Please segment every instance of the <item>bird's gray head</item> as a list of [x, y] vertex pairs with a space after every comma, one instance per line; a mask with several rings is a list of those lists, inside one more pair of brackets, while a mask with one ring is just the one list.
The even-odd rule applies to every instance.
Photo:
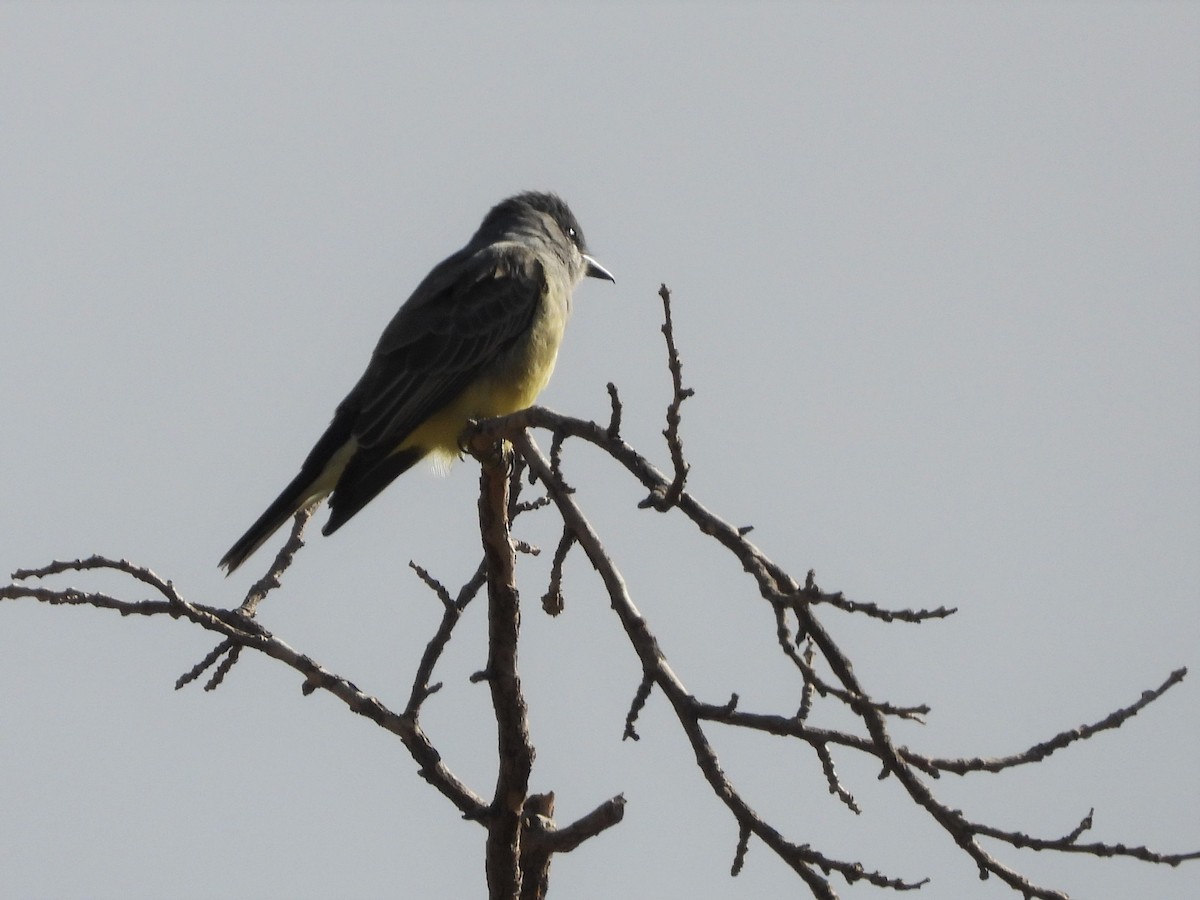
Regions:
[[566, 203], [555, 194], [546, 192], [525, 192], [508, 198], [493, 207], [485, 217], [473, 241], [522, 240], [534, 239], [542, 243], [560, 258], [570, 274], [572, 283], [577, 283], [584, 277], [594, 277], [615, 281], [614, 277], [588, 253], [583, 233], [577, 219]]

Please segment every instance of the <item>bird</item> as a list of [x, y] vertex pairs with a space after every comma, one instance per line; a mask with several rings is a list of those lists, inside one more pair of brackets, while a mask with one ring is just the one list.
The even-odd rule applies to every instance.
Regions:
[[433, 268], [402, 305], [383, 332], [361, 377], [335, 410], [331, 422], [306, 457], [299, 472], [218, 563], [230, 575], [296, 512], [328, 497], [330, 514], [321, 534], [333, 534], [400, 475], [427, 456], [446, 461], [460, 455], [459, 437], [470, 420], [510, 414], [532, 405], [552, 374], [572, 303], [573, 291], [586, 276], [615, 282], [613, 275], [589, 254], [581, 227], [566, 202], [554, 193], [529, 191], [512, 196], [493, 206], [467, 244]]

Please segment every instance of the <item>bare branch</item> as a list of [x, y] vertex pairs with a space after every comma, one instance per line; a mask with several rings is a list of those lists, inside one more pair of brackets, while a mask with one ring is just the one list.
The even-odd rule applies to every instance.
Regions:
[[349, 680], [331, 673], [311, 658], [298, 652], [253, 621], [235, 611], [223, 610], [189, 602], [168, 582], [161, 579], [150, 570], [125, 561], [94, 556], [89, 559], [54, 563], [42, 568], [14, 573], [14, 578], [22, 579], [74, 571], [107, 570], [122, 572], [155, 589], [164, 600], [123, 601], [105, 594], [83, 592], [70, 588], [59, 591], [16, 584], [0, 587], [0, 599], [33, 599], [50, 604], [89, 605], [98, 608], [115, 610], [124, 615], [167, 615], [177, 618], [184, 617], [203, 628], [229, 639], [234, 643], [254, 649], [288, 666], [303, 676], [302, 689], [306, 694], [318, 689], [324, 690], [340, 700], [353, 712], [363, 716], [400, 738], [419, 766], [419, 774], [445, 796], [468, 818], [479, 819], [486, 808], [485, 803], [449, 770], [414, 718], [394, 713], [376, 698], [361, 691]]
[[644, 671], [642, 679], [631, 703], [630, 709], [626, 717], [623, 739], [641, 740], [636, 730], [636, 722], [639, 715], [650, 695], [655, 682], [652, 671]]
[[176, 682], [175, 689], [179, 690], [198, 678], [205, 671], [230, 652], [238, 645], [232, 639], [226, 639], [221, 642], [190, 670], [179, 678]]
[[444, 608], [453, 608], [454, 602], [450, 595], [448, 590], [441, 582], [436, 579], [425, 569], [416, 563], [410, 560], [409, 566], [426, 585], [432, 590], [442, 603]]
[[971, 826], [979, 836], [992, 838], [1019, 848], [1073, 853], [1112, 858], [1131, 858], [1145, 862], [1175, 866], [1183, 862], [1200, 859], [1200, 851], [1172, 854], [1153, 851], [1144, 846], [1129, 846], [1122, 844], [1093, 843], [1081, 844], [1077, 842], [1082, 834], [1091, 829], [1094, 810], [1090, 810], [1078, 826], [1065, 836], [1052, 839], [1036, 838], [1020, 832], [1003, 830], [981, 823], [972, 823]]
[[611, 410], [610, 421], [605, 433], [610, 440], [619, 440], [622, 414], [622, 406], [618, 394], [618, 390], [614, 383], [608, 382], [606, 386], [610, 399]]
[[430, 684], [433, 671], [467, 605], [472, 601], [486, 582], [486, 563], [481, 561], [474, 574], [462, 588], [457, 598], [452, 599], [447, 589], [419, 566], [410, 561], [410, 565], [422, 580], [434, 590], [443, 603], [443, 616], [438, 628], [426, 647], [415, 673], [409, 698], [404, 715], [416, 722], [421, 706], [427, 698], [441, 688], [441, 683]]
[[874, 603], [854, 601], [845, 598], [842, 593], [823, 594], [819, 592], [808, 601], [816, 605], [821, 604], [833, 606], [846, 612], [859, 613], [888, 622], [896, 621], [914, 623], [920, 623], [927, 620], [947, 618], [957, 612], [957, 608], [939, 607], [935, 609], [886, 609]]
[[573, 533], [565, 528], [552, 558], [551, 570], [548, 588], [542, 599], [542, 608], [549, 614], [556, 617], [564, 610], [564, 599], [562, 591], [563, 569], [566, 557], [575, 540]]
[[528, 727], [527, 708], [517, 671], [517, 651], [520, 617], [515, 577], [516, 559], [508, 526], [509, 486], [505, 445], [494, 445], [502, 448], [500, 454], [482, 456], [479, 516], [487, 571], [489, 656], [486, 671], [497, 723], [499, 758], [497, 782], [487, 826], [486, 870], [490, 896], [496, 900], [507, 900], [522, 893], [521, 832], [534, 753]]
[[316, 504], [311, 504], [295, 513], [291, 530], [287, 540], [274, 559], [266, 574], [251, 586], [240, 608], [242, 613], [252, 618], [255, 614], [260, 603], [270, 591], [281, 586], [282, 575], [292, 563], [295, 555], [304, 545], [303, 533], [316, 508]]
[[664, 311], [664, 323], [661, 328], [668, 349], [668, 367], [672, 378], [673, 394], [666, 413], [667, 427], [662, 433], [667, 443], [674, 475], [670, 484], [661, 492], [652, 488], [649, 496], [638, 505], [643, 508], [648, 507], [664, 512], [674, 506], [682, 495], [689, 467], [684, 458], [682, 440], [679, 433], [681, 418], [680, 411], [683, 401], [694, 395], [694, 389], [683, 387], [681, 358], [675, 343], [670, 300], [672, 295], [666, 285], [662, 284], [659, 291]]
[[1136, 702], [1113, 712], [1100, 721], [1062, 732], [1047, 741], [1035, 745], [1019, 753], [1007, 757], [958, 759], [932, 758], [927, 761], [929, 765], [939, 770], [961, 775], [970, 772], [997, 772], [1020, 765], [1038, 762], [1075, 742], [1087, 739], [1103, 731], [1118, 728], [1135, 715], [1170, 689], [1181, 682], [1187, 674], [1187, 668], [1179, 668], [1171, 673], [1163, 683], [1156, 688], [1144, 691]]
[[[936, 801], [917, 773], [936, 777], [941, 764], [892, 745], [884, 717], [897, 716], [921, 721], [928, 706], [897, 706], [864, 694], [848, 660], [822, 625], [813, 618], [810, 604], [825, 603], [850, 612], [860, 612], [888, 621], [918, 621], [943, 617], [954, 610], [884, 610], [874, 605], [849, 602], [840, 594], [824, 594], [816, 587], [811, 571], [802, 588], [745, 539], [745, 530], [734, 528], [707, 511], [685, 491], [677, 504], [681, 511], [735, 554], [777, 612], [778, 643], [802, 674], [805, 694], [836, 697], [860, 716], [869, 734], [864, 740], [844, 733], [823, 741], [811, 730], [805, 737], [816, 749], [834, 792], [846, 799], [852, 797], [831, 774], [827, 744], [838, 743], [876, 755], [882, 763], [882, 775], [895, 775], [911, 797], [948, 831], [985, 874], [992, 874], [1029, 897], [1056, 898], [1062, 893], [1036, 885], [994, 858], [979, 845], [977, 838], [984, 835], [959, 812]], [[600, 445], [653, 490], [665, 491], [666, 479], [645, 460], [620, 441], [612, 441], [596, 426], [535, 409], [511, 418], [500, 433], [515, 435], [517, 424], [546, 426], [556, 434], [575, 434]], [[585, 539], [588, 530], [575, 519], [565, 491], [556, 490], [546, 461], [538, 462], [532, 442], [522, 432], [513, 438], [519, 452], [527, 459], [532, 471], [548, 485], [552, 498], [603, 578], [610, 561]], [[690, 728], [686, 707], [673, 696], [672, 681], [652, 666], [647, 671], [647, 680], [661, 687], [672, 702], [713, 789], [724, 800], [732, 789], [717, 776], [719, 769], [707, 770], [703, 736]], [[814, 648], [828, 662], [839, 684], [835, 686], [818, 677], [812, 666]], [[626, 737], [637, 737], [632, 725], [649, 689], [644, 684], [627, 719]], [[1154, 698], [1148, 695], [1133, 708], [1116, 713], [1102, 724], [1112, 728]], [[820, 868], [839, 871], [847, 878], [867, 877], [856, 864], [833, 864]], [[627, 631], [645, 666], [648, 646], [636, 639], [640, 629], [627, 625]], [[801, 629], [795, 639], [782, 616], [785, 609], [797, 615]], [[791, 863], [792, 846], [778, 840], [772, 848]], [[896, 881], [877, 874], [870, 876], [872, 883], [912, 886], [917, 883]], [[740, 823], [747, 811], [739, 808], [740, 798], [727, 800]], [[1084, 737], [1083, 733], [1069, 733], [1056, 739], [1060, 745]], [[793, 649], [802, 638], [810, 642], [803, 657]], [[816, 887], [805, 877], [817, 896], [829, 886]], [[1173, 860], [1191, 858], [1182, 855], [1168, 857]], [[620, 615], [623, 601], [614, 605]], [[807, 714], [803, 698], [800, 710]]]
[[[643, 673], [626, 716], [623, 737], [638, 740], [637, 720], [656, 687], [668, 702], [708, 786], [729, 811], [738, 827], [732, 874], [744, 868], [751, 838], [757, 838], [799, 875], [815, 898], [836, 898], [830, 874], [892, 890], [914, 890], [927, 882], [898, 879], [787, 839], [749, 805], [722, 768], [708, 735], [717, 728], [742, 728], [805, 743], [819, 762], [828, 790], [856, 815], [861, 811], [851, 788], [842, 782], [834, 762], [835, 748], [876, 760], [881, 779], [890, 778], [974, 861], [982, 879], [994, 876], [1027, 898], [1062, 899], [1065, 894], [1036, 884], [996, 859], [982, 844], [992, 841], [1016, 848], [1134, 859], [1171, 866], [1200, 858], [1200, 851], [1169, 854], [1134, 845], [1079, 842], [1092, 826], [1092, 812], [1061, 838], [1040, 838], [974, 821], [934, 797], [929, 784], [943, 773], [997, 772], [1032, 763], [1126, 722], [1186, 677], [1182, 667], [1132, 704], [1010, 756], [944, 759], [895, 746], [888, 728], [895, 717], [922, 722], [927, 705], [902, 706], [873, 696], [855, 675], [852, 662], [814, 611], [824, 606], [886, 622], [918, 623], [953, 615], [955, 608], [890, 609], [821, 591], [811, 569], [800, 583], [748, 541], [750, 526], [734, 526], [705, 508], [685, 489], [688, 470], [680, 434], [681, 406], [693, 392], [682, 385], [682, 366], [674, 338], [670, 291], [661, 287], [667, 358], [673, 389], [664, 432], [673, 470], [668, 478], [620, 438], [622, 407], [615, 385], [608, 385], [612, 413], [607, 427], [533, 408], [506, 417], [471, 424], [461, 440], [481, 462], [479, 517], [485, 558], [456, 595], [420, 565], [409, 564], [442, 605], [442, 617], [418, 664], [404, 711], [399, 714], [270, 634], [253, 618], [259, 603], [278, 584], [300, 546], [311, 508], [296, 516], [290, 538], [238, 611], [222, 610], [188, 602], [171, 582], [132, 562], [94, 557], [15, 572], [15, 583], [0, 588], [0, 599], [32, 599], [49, 604], [89, 605], [131, 615], [167, 615], [188, 620], [219, 636], [220, 644], [176, 682], [179, 688], [211, 671], [206, 691], [220, 684], [245, 648], [260, 651], [299, 672], [304, 694], [323, 689], [401, 739], [418, 765], [420, 774], [487, 833], [486, 869], [491, 897], [543, 900], [548, 888], [551, 859], [622, 821], [625, 799], [617, 795], [562, 830], [554, 824], [554, 793], [529, 794], [534, 751], [517, 664], [520, 617], [515, 570], [516, 552], [538, 552], [531, 544], [513, 539], [509, 525], [517, 516], [553, 503], [563, 522], [542, 606], [554, 615], [563, 609], [563, 570], [568, 552], [577, 544], [598, 574]], [[729, 551], [749, 576], [774, 617], [774, 643], [789, 662], [800, 698], [794, 716], [740, 710], [738, 693], [718, 705], [695, 697], [669, 664], [647, 620], [635, 606], [618, 569], [575, 500], [562, 472], [563, 447], [572, 436], [602, 449], [649, 491], [644, 505], [665, 512], [676, 508], [701, 532]], [[497, 725], [499, 762], [494, 795], [488, 804], [450, 772], [418, 724], [422, 706], [440, 687], [433, 674], [466, 608], [487, 584], [489, 651], [486, 668], [471, 679], [489, 683]], [[117, 571], [152, 589], [157, 598], [129, 602], [106, 594], [25, 584], [29, 580], [95, 570]], [[808, 720], [818, 698], [834, 699], [857, 718], [852, 730], [816, 728]], [[543, 455], [525, 429], [542, 426], [552, 433], [549, 458]], [[520, 500], [526, 466], [531, 484], [541, 481], [547, 494], [529, 502]]]
[[819, 743], [814, 746], [821, 763], [829, 788], [830, 793], [836, 796], [855, 814], [861, 814], [861, 810], [852, 794], [844, 788], [839, 779], [827, 743]]
[[730, 873], [734, 878], [743, 870], [751, 835], [751, 830], [743, 825], [739, 827], [739, 835], [734, 858]]
[[632, 602], [622, 578], [586, 519], [569, 495], [561, 490], [549, 463], [525, 432], [513, 436], [513, 445], [547, 487], [565, 522], [574, 532], [579, 543], [604, 583], [613, 606], [648, 676], [667, 696], [691, 745], [700, 769], [716, 794], [732, 812], [742, 828], [747, 828], [766, 844], [798, 874], [817, 898], [836, 898], [836, 893], [820, 871], [837, 871], [849, 880], [865, 879], [874, 884], [899, 889], [916, 888], [920, 883], [906, 882], [863, 870], [861, 864], [837, 861], [814, 851], [807, 845], [796, 845], [786, 840], [747, 804], [725, 776], [714, 752], [699, 723], [694, 700], [668, 664], [646, 622]]
[[578, 848], [584, 841], [599, 834], [623, 820], [626, 801], [624, 795], [616, 795], [566, 827], [547, 833], [545, 839], [552, 853], [566, 853]]

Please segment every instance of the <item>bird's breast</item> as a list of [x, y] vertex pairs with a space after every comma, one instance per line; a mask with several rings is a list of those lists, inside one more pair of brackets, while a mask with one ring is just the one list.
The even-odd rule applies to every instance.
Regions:
[[568, 316], [566, 291], [557, 285], [544, 292], [530, 327], [526, 334], [495, 362], [485, 377], [480, 380], [470, 415], [477, 417], [506, 415], [532, 405], [549, 380], [553, 372]]
[[532, 405], [551, 377], [569, 313], [569, 291], [552, 289], [544, 293], [528, 331], [505, 352], [479, 373], [478, 377], [445, 409], [434, 415], [413, 432], [400, 448], [416, 445], [443, 457], [458, 456], [458, 438], [469, 420], [507, 415]]

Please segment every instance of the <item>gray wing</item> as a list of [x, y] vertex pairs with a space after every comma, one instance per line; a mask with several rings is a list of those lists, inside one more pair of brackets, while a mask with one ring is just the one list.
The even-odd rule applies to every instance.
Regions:
[[518, 243], [492, 244], [470, 255], [456, 254], [434, 269], [385, 329], [362, 378], [338, 409], [339, 416], [349, 413], [354, 417], [350, 430], [362, 450], [390, 453], [430, 416], [445, 406], [529, 331], [545, 286], [544, 271], [535, 254]]
[[354, 438], [358, 446], [339, 478], [330, 499], [331, 515], [322, 531], [327, 535], [341, 526], [401, 473], [418, 461], [425, 452], [417, 447], [398, 454], [392, 452], [431, 415], [449, 403], [528, 331], [538, 308], [546, 277], [534, 253], [518, 244], [506, 243], [462, 250], [441, 263], [422, 282], [386, 328], [361, 379], [338, 407], [331, 423], [310, 452], [296, 477], [224, 556], [220, 564], [231, 573], [307, 501], [330, 461]]
[[472, 255], [451, 257], [430, 274], [385, 330], [363, 377], [338, 409], [331, 427], [312, 455], [323, 455], [335, 444], [340, 448], [351, 435], [357, 446], [341, 474], [329, 499], [330, 516], [321, 533], [331, 535], [430, 449], [413, 447], [394, 452], [415, 429], [451, 402], [529, 331], [543, 292], [545, 274], [535, 255], [517, 245], [492, 245]]

